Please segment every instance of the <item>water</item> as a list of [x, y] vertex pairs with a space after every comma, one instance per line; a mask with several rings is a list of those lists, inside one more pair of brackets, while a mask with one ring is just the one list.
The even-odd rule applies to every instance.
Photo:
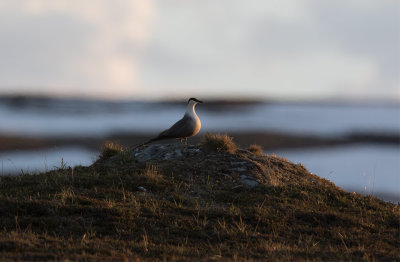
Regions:
[[371, 195], [385, 193], [389, 201], [400, 202], [400, 147], [396, 146], [368, 145], [353, 145], [351, 146], [344, 146], [327, 148], [294, 150], [284, 150], [272, 152], [281, 157], [285, 157], [290, 161], [303, 164], [309, 171], [333, 182], [337, 185], [345, 189]]
[[0, 171], [1, 175], [13, 175], [25, 173], [37, 173], [60, 168], [64, 165], [73, 167], [78, 165], [87, 166], [92, 164], [96, 158], [98, 154], [97, 152], [77, 147], [62, 147], [60, 148], [56, 148], [41, 150], [20, 151], [4, 152], [0, 152]]
[[[157, 132], [166, 128], [181, 118], [184, 111], [184, 105], [159, 103], [145, 103], [137, 102], [115, 103], [95, 101], [55, 100], [50, 100], [46, 102], [28, 102], [18, 106], [0, 100], [0, 133], [43, 136], [102, 136], [120, 132]], [[310, 134], [322, 136], [337, 136], [356, 131], [371, 132], [383, 132], [394, 133], [400, 131], [400, 105], [350, 105], [290, 104], [274, 103], [272, 104], [257, 104], [233, 108], [218, 108], [213, 110], [204, 105], [197, 105], [197, 112], [202, 121], [202, 131], [280, 131], [301, 134]]]

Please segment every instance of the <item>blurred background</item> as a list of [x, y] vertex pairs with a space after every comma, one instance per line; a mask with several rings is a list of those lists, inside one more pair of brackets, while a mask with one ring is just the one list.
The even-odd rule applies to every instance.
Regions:
[[0, 175], [40, 172], [59, 167], [62, 161], [68, 165], [90, 165], [97, 157], [102, 144], [108, 140], [117, 141], [126, 146], [133, 146], [167, 128], [182, 116], [188, 98], [195, 97], [206, 102], [196, 108], [202, 123], [202, 132], [190, 142], [197, 143], [205, 132], [225, 132], [244, 147], [254, 143], [262, 145], [266, 154], [274, 154], [305, 165], [309, 171], [332, 181], [344, 189], [377, 196], [389, 201], [400, 202], [400, 2], [395, 0], [298, 1], [292, 0], [253, 1], [225, 0], [218, 1], [168, 0], [82, 0], [0, 0]]

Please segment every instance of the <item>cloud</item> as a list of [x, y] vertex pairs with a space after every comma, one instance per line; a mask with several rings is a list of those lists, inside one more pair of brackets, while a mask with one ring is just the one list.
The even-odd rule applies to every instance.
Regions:
[[154, 36], [147, 49], [146, 56], [142, 63], [145, 86], [149, 86], [151, 91], [163, 88], [179, 88], [181, 92], [188, 95], [201, 89], [206, 94], [230, 95], [247, 93], [257, 96], [299, 97], [332, 96], [374, 97], [378, 94], [383, 97], [400, 98], [397, 88], [399, 87], [400, 55], [399, 48], [400, 44], [399, 33], [400, 18], [397, 14], [400, 4], [395, 1], [334, 1], [324, 2], [313, 0], [300, 3], [293, 1], [252, 1], [251, 5], [244, 1], [232, 0], [233, 1], [206, 2], [188, 1], [170, 6], [171, 1], [159, 1], [160, 11], [157, 24], [154, 29]]
[[69, 0], [60, 0], [48, 1], [44, 0], [28, 1], [15, 0], [17, 1], [1, 1], [0, 22], [0, 34], [2, 39], [0, 43], [1, 57], [7, 58], [0, 61], [0, 84], [3, 89], [21, 86], [27, 91], [31, 90], [48, 92], [53, 87], [52, 93], [59, 93], [101, 96], [116, 96], [121, 95], [114, 91], [119, 90], [122, 95], [133, 95], [138, 89], [138, 63], [143, 48], [146, 44], [150, 27], [153, 19], [153, 6], [151, 1], [141, 0], [125, 1], [89, 0], [85, 1]]
[[250, 3], [240, 0], [203, 1], [185, 0], [114, 0], [51, 0], [18, 0], [8, 1], [0, 0], [0, 90], [18, 88], [23, 91], [35, 91], [107, 97], [144, 97], [208, 95], [233, 96], [246, 95], [260, 97], [286, 97], [299, 98], [328, 96], [383, 97], [400, 99], [400, 43], [399, 16], [400, 2], [392, 0], [370, 0], [330, 1], [308, 0], [300, 2], [295, 0], [273, 1], [254, 0]]

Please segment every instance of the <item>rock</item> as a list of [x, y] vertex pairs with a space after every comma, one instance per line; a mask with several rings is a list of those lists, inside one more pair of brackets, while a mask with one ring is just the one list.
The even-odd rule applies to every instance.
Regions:
[[233, 171], [242, 172], [246, 171], [248, 170], [244, 167], [235, 167], [230, 169]]
[[164, 154], [163, 160], [167, 160], [179, 158], [183, 156], [182, 151], [179, 149], [175, 149], [174, 151], [168, 152]]
[[[146, 147], [137, 149], [132, 152], [136, 161], [138, 162], [157, 161], [168, 161], [168, 163], [175, 163], [174, 160], [178, 160], [178, 162], [185, 158], [188, 162], [198, 159], [196, 164], [201, 163], [205, 159], [210, 159], [207, 161], [213, 161], [214, 157], [205, 153], [197, 146], [185, 146], [179, 143], [175, 143], [173, 144], [153, 144]], [[247, 160], [241, 160], [234, 156], [232, 156], [227, 162], [227, 167], [225, 170], [229, 173], [222, 173], [224, 179], [214, 177], [214, 182], [218, 183], [218, 181], [227, 181], [227, 177], [234, 183], [238, 183], [240, 184], [233, 188], [245, 188], [250, 189], [259, 185], [259, 181], [252, 175], [251, 170], [254, 169], [254, 164]], [[210, 162], [207, 162], [206, 166], [201, 170], [206, 170]], [[234, 176], [239, 176], [238, 179], [234, 179]]]
[[192, 157], [201, 153], [201, 151], [198, 147], [192, 146], [186, 146], [179, 143], [173, 144], [155, 144], [151, 145], [141, 148], [135, 149], [132, 153], [136, 161], [141, 162], [145, 162], [151, 160], [172, 160], [181, 158], [186, 157]]
[[247, 178], [245, 179], [241, 179], [240, 181], [244, 186], [245, 187], [249, 189], [253, 188], [259, 185], [259, 182], [256, 181], [252, 179]]
[[145, 192], [147, 191], [146, 188], [143, 187], [143, 186], [139, 186], [137, 187], [140, 191]]
[[251, 164], [251, 162], [247, 161], [238, 161], [234, 162], [231, 162], [231, 165], [239, 165], [243, 166]]
[[179, 144], [169, 144], [165, 145], [155, 144], [154, 145], [150, 145], [146, 147], [137, 149], [133, 151], [134, 158], [139, 162], [145, 162], [151, 160], [168, 160], [175, 159], [183, 157], [184, 146]]

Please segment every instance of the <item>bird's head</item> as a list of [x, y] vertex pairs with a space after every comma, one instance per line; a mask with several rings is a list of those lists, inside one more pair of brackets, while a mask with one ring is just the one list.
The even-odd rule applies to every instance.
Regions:
[[187, 103], [189, 105], [190, 104], [195, 105], [199, 103], [203, 103], [203, 102], [195, 98], [190, 98]]

